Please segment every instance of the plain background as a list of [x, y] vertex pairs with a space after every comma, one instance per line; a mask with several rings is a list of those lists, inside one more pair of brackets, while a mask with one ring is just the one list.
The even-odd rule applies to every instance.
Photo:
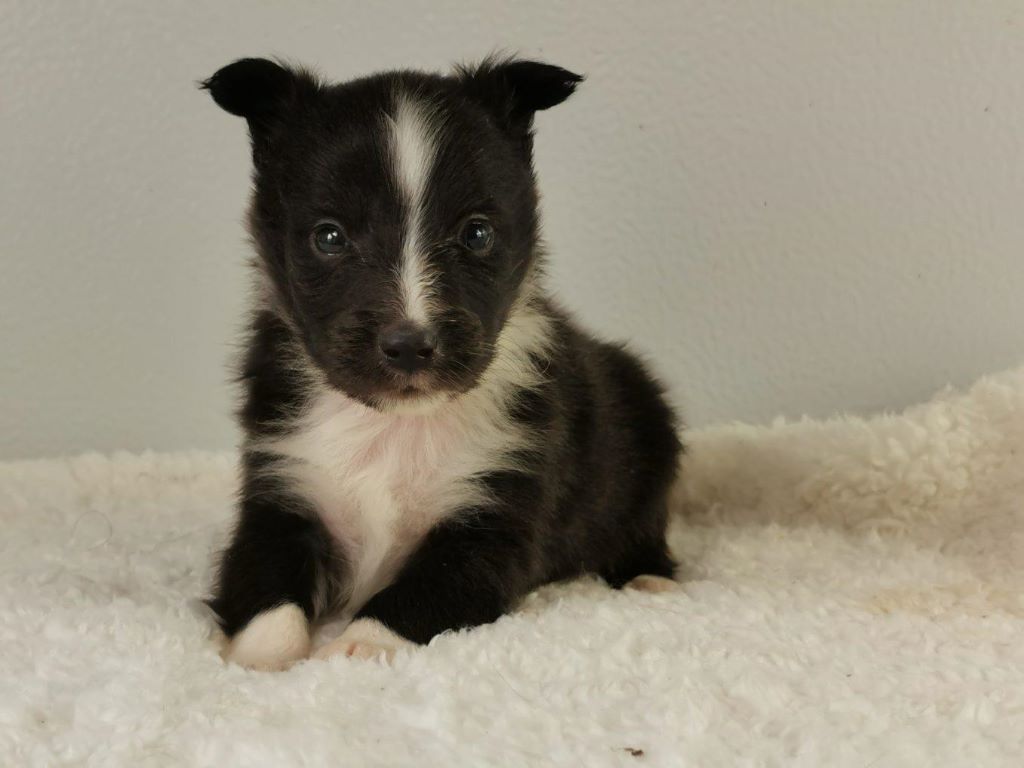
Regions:
[[194, 83], [236, 57], [280, 54], [342, 79], [384, 67], [439, 68], [498, 49], [517, 50], [588, 74], [576, 97], [538, 118], [537, 158], [554, 285], [566, 303], [602, 334], [632, 340], [656, 365], [692, 424], [901, 407], [936, 390], [1021, 361], [1024, 336], [1024, 10], [1018, 2], [796, 2], [487, 2], [161, 3], [1, 0], [0, 62], [0, 457], [42, 456], [97, 450], [233, 446], [236, 439], [227, 367], [240, 326], [247, 284], [243, 213], [250, 183], [244, 123], [219, 111]]

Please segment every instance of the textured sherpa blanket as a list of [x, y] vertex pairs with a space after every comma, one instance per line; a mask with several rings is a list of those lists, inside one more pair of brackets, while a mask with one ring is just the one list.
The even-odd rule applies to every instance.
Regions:
[[684, 566], [676, 593], [613, 592], [593, 579], [544, 588], [517, 611], [490, 626], [437, 638], [427, 647], [399, 655], [392, 665], [344, 658], [304, 662], [283, 673], [259, 673], [223, 665], [196, 599], [203, 594], [211, 557], [230, 521], [235, 475], [232, 455], [201, 453], [120, 455], [0, 464], [2, 540], [0, 616], [0, 764], [7, 766], [549, 766], [1024, 766], [1024, 377], [1023, 369], [982, 380], [964, 394], [947, 392], [898, 416], [711, 428], [692, 434], [671, 540]]

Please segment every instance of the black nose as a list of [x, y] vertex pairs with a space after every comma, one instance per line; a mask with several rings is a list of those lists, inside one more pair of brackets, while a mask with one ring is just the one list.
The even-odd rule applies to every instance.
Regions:
[[409, 373], [425, 369], [430, 366], [437, 346], [436, 336], [432, 331], [410, 323], [403, 322], [384, 329], [379, 336], [379, 346], [386, 362], [393, 367]]

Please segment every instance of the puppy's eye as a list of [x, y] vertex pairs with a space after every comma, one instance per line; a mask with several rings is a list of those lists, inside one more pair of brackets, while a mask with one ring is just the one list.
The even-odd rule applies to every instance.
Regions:
[[468, 220], [464, 226], [460, 235], [460, 241], [469, 250], [477, 254], [485, 254], [491, 249], [494, 239], [494, 229], [486, 219], [476, 217]]
[[323, 254], [334, 255], [341, 253], [346, 250], [348, 242], [340, 226], [334, 222], [323, 222], [314, 228], [311, 238], [313, 246]]

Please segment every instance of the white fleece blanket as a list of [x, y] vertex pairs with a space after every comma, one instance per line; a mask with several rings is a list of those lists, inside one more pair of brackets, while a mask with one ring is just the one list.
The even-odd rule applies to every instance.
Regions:
[[223, 665], [210, 638], [208, 621], [195, 607], [231, 513], [235, 479], [232, 455], [200, 453], [120, 455], [0, 464], [0, 589], [0, 764], [7, 766], [550, 766], [1022, 766], [1024, 753], [1024, 369], [981, 380], [965, 394], [946, 393], [899, 416], [715, 428], [693, 432], [672, 542], [685, 566], [679, 593], [655, 595], [612, 591], [592, 580], [546, 588], [528, 599], [520, 611], [488, 627], [438, 638], [427, 647], [399, 656], [392, 666], [343, 658], [303, 663], [284, 673], [257, 673]]

